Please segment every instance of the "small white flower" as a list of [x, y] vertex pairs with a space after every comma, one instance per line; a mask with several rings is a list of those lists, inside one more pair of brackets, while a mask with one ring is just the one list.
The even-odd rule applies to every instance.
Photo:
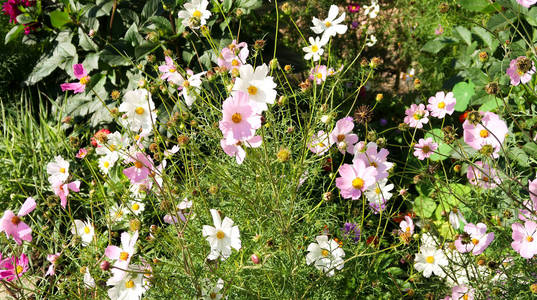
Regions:
[[123, 136], [121, 133], [116, 131], [116, 132], [107, 135], [107, 140], [104, 144], [98, 141], [98, 146], [96, 149], [96, 153], [99, 155], [105, 156], [109, 155], [114, 154], [119, 158], [124, 159], [128, 158], [124, 151], [120, 151], [125, 149], [130, 143], [130, 140], [126, 132]]
[[89, 268], [86, 268], [86, 271], [85, 271], [83, 280], [85, 285], [90, 288], [95, 288], [95, 282], [89, 271]]
[[438, 246], [438, 243], [435, 237], [430, 234], [431, 233], [426, 232], [422, 234], [421, 239], [421, 247], [430, 247], [434, 248]]
[[193, 74], [192, 70], [187, 70], [187, 79], [183, 81], [179, 84], [180, 86], [181, 92], [188, 107], [190, 107], [196, 99], [196, 94], [199, 94], [202, 82], [201, 77], [207, 72], [202, 72], [197, 74]]
[[364, 14], [370, 18], [376, 18], [380, 10], [380, 6], [378, 4], [376, 0], [372, 0], [372, 1], [371, 5], [367, 6], [366, 4], [364, 7]]
[[140, 299], [147, 288], [144, 284], [143, 274], [130, 273], [108, 290], [108, 296], [113, 300], [127, 300]]
[[48, 163], [46, 168], [49, 175], [48, 179], [50, 184], [53, 185], [58, 182], [64, 182], [68, 179], [69, 173], [69, 163], [60, 156], [56, 156], [53, 161]]
[[420, 252], [416, 254], [415, 259], [415, 269], [420, 272], [423, 272], [423, 276], [427, 278], [431, 276], [433, 273], [438, 276], [443, 277], [445, 276], [445, 274], [441, 267], [448, 265], [448, 261], [445, 255], [441, 249], [437, 249], [432, 247], [421, 247]]
[[382, 179], [372, 186], [365, 191], [366, 196], [370, 203], [374, 203], [380, 206], [386, 202], [387, 200], [391, 199], [392, 195], [391, 191], [394, 187], [394, 184], [387, 184], [387, 179]]
[[378, 39], [374, 36], [376, 35], [370, 35], [368, 41], [366, 42], [366, 46], [371, 47], [376, 44], [377, 40]]
[[177, 206], [178, 209], [180, 210], [184, 210], [188, 208], [192, 207], [192, 201], [187, 199], [186, 196]]
[[323, 272], [327, 272], [327, 276], [334, 276], [334, 269], [341, 270], [344, 266], [344, 262], [343, 257], [345, 257], [345, 254], [343, 250], [336, 241], [332, 239], [328, 241], [328, 237], [326, 235], [316, 236], [317, 243], [312, 243], [308, 246], [307, 251], [309, 252], [306, 256], [306, 262], [309, 266], [309, 264], [314, 263], [314, 265], [318, 270], [322, 270]]
[[211, 251], [207, 258], [210, 260], [216, 260], [220, 255], [222, 260], [227, 259], [231, 254], [231, 248], [238, 250], [241, 248], [241, 243], [239, 230], [238, 226], [233, 226], [233, 221], [226, 216], [222, 222], [220, 215], [216, 209], [210, 209], [214, 225], [215, 226], [204, 225], [202, 229], [203, 235], [209, 243], [211, 248]]
[[454, 208], [450, 211], [449, 216], [449, 221], [451, 225], [452, 225], [454, 229], [459, 229], [461, 226], [461, 221], [463, 224], [467, 224], [467, 222], [459, 209], [455, 208]]
[[209, 279], [205, 278], [203, 281], [202, 292], [201, 299], [205, 300], [222, 299], [223, 296], [220, 292], [224, 286], [224, 282], [220, 277], [216, 283], [212, 283]]
[[168, 151], [168, 149], [164, 151], [164, 154], [165, 158], [169, 158], [179, 151], [179, 146], [175, 145], [170, 149]]
[[338, 34], [344, 34], [347, 30], [347, 25], [340, 24], [345, 18], [345, 13], [342, 13], [341, 16], [337, 17], [339, 10], [336, 5], [331, 5], [329, 11], [328, 16], [325, 20], [321, 20], [315, 17], [313, 18], [312, 22], [314, 26], [310, 28], [317, 34], [322, 34], [322, 39], [328, 40], [329, 38]]
[[320, 119], [322, 123], [326, 124], [330, 122], [332, 119], [332, 117], [331, 116], [327, 114], [328, 115], [322, 115]]
[[98, 166], [102, 173], [105, 174], [109, 174], [110, 169], [115, 165], [115, 163], [118, 159], [118, 155], [116, 152], [112, 152], [105, 156], [100, 157], [98, 161]]
[[77, 235], [81, 237], [83, 247], [84, 246], [86, 246], [92, 242], [95, 232], [94, 233], [94, 228], [89, 220], [85, 222], [81, 221], [82, 220], [75, 219], [74, 221], [74, 225], [71, 231], [73, 235]]
[[189, 3], [184, 3], [184, 10], [179, 11], [178, 16], [182, 21], [182, 26], [189, 27], [193, 29], [197, 29], [206, 24], [206, 20], [211, 16], [211, 11], [207, 10], [208, 2], [207, 0], [193, 0]]
[[310, 45], [302, 48], [304, 52], [306, 52], [304, 59], [307, 60], [313, 59], [313, 61], [318, 61], [323, 54], [324, 52], [323, 46], [327, 44], [327, 40], [317, 37], [314, 39], [313, 37], [309, 37], [309, 39]]
[[119, 205], [113, 205], [110, 209], [110, 218], [112, 222], [122, 222], [127, 215], [130, 214], [130, 211], [126, 208]]
[[151, 131], [153, 122], [156, 122], [156, 116], [154, 112], [155, 107], [150, 94], [146, 89], [138, 89], [136, 90], [128, 91], [124, 96], [124, 101], [119, 107], [119, 112], [125, 112], [126, 117], [125, 123], [129, 126], [132, 131], [137, 132], [141, 129]]
[[276, 98], [277, 93], [275, 89], [276, 87], [272, 76], [267, 76], [269, 72], [269, 67], [265, 64], [258, 66], [254, 69], [252, 65], [248, 64], [240, 67], [239, 69], [240, 77], [237, 78], [233, 87], [233, 91], [241, 91], [248, 94], [250, 100], [254, 103], [253, 108], [259, 113], [268, 109], [267, 104], [273, 104]]
[[143, 202], [137, 201], [131, 201], [129, 204], [129, 208], [131, 212], [135, 215], [139, 215], [142, 211], [143, 212], [145, 208], [145, 204]]

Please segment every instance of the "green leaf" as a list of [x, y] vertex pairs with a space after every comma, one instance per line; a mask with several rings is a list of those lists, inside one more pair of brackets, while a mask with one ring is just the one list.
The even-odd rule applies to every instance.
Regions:
[[437, 38], [426, 43], [421, 49], [421, 51], [430, 52], [428, 53], [436, 54], [439, 52], [446, 46], [457, 42], [458, 41], [452, 38], [440, 37], [442, 38]]
[[526, 153], [533, 157], [537, 157], [537, 144], [533, 142], [527, 142], [522, 148]]
[[23, 31], [24, 27], [23, 25], [16, 25], [6, 34], [5, 39], [5, 44], [7, 44], [11, 41], [17, 38], [20, 34]]
[[232, 0], [224, 0], [222, 5], [223, 7], [223, 11], [227, 13], [230, 9], [232, 5]]
[[160, 1], [158, 0], [150, 0], [148, 1], [147, 1], [142, 11], [141, 15], [144, 20], [147, 19], [155, 14], [157, 11], [158, 10]]
[[479, 107], [479, 111], [494, 111], [498, 109], [499, 108], [504, 106], [504, 104], [502, 100], [492, 95], [488, 95], [487, 100]]
[[489, 20], [487, 24], [487, 28], [492, 31], [505, 27], [511, 23], [516, 19], [516, 16], [512, 11], [508, 10], [501, 14], [496, 14], [492, 16]]
[[455, 29], [455, 30], [465, 42], [469, 45], [471, 45], [471, 32], [467, 29], [466, 28], [461, 26], [457, 26]]
[[526, 14], [526, 19], [529, 24], [533, 26], [537, 26], [537, 7], [532, 7], [529, 11], [527, 15]]
[[124, 40], [125, 38], [125, 40], [130, 42], [133, 47], [137, 46], [144, 40], [138, 31], [138, 28], [134, 22], [129, 28], [125, 34]]
[[66, 43], [62, 43], [58, 44], [54, 51], [54, 55], [56, 56], [63, 57], [73, 57], [77, 55], [76, 48], [76, 47], [69, 42], [64, 42]]
[[493, 53], [498, 46], [499, 46], [499, 42], [493, 38], [492, 34], [490, 33], [485, 29], [484, 28], [476, 26], [472, 28], [472, 31], [482, 39], [486, 46], [490, 48]]
[[136, 47], [135, 48], [135, 55], [136, 59], [139, 59], [143, 57], [159, 48], [160, 48], [160, 44], [152, 43], [148, 41], [143, 41], [141, 44]]
[[520, 166], [525, 167], [529, 167], [529, 158], [525, 152], [520, 148], [516, 147], [513, 147], [507, 150], [507, 156], [511, 159], [516, 161]]
[[413, 209], [415, 213], [419, 216], [423, 218], [427, 218], [431, 217], [436, 208], [437, 205], [433, 199], [428, 197], [423, 196], [419, 196], [415, 198], [414, 203]]
[[98, 69], [99, 53], [91, 53], [87, 55], [83, 62], [83, 64], [86, 70], [89, 72], [95, 69]]
[[71, 21], [70, 17], [68, 13], [62, 11], [56, 10], [57, 11], [52, 11], [49, 15], [51, 22], [52, 26], [56, 28], [60, 28]]
[[462, 7], [468, 10], [473, 11], [480, 12], [487, 8], [490, 4], [487, 0], [460, 0], [459, 3]]
[[473, 83], [459, 82], [454, 86], [453, 91], [454, 96], [456, 100], [455, 110], [461, 112], [465, 111], [471, 98], [475, 93], [475, 86]]
[[26, 14], [19, 14], [16, 18], [17, 22], [21, 24], [27, 24], [33, 22], [34, 22], [34, 18]]
[[78, 29], [79, 39], [79, 46], [83, 49], [87, 51], [98, 51], [98, 47], [96, 43], [91, 40], [91, 38], [80, 28]]
[[438, 149], [430, 156], [430, 160], [435, 161], [439, 161], [444, 160], [450, 157], [451, 153], [453, 150], [451, 146], [445, 143], [444, 144], [443, 137], [444, 139], [444, 134], [441, 129], [436, 128], [431, 130], [425, 134], [424, 138], [426, 139], [430, 137], [434, 140], [434, 142], [438, 144]]
[[155, 24], [156, 28], [165, 32], [173, 32], [173, 29], [171, 24], [169, 20], [161, 16], [152, 16], [149, 20], [151, 23]]
[[37, 63], [25, 82], [26, 85], [33, 85], [52, 73], [58, 66], [61, 61], [61, 58], [56, 56], [51, 56], [49, 57], [44, 57]]

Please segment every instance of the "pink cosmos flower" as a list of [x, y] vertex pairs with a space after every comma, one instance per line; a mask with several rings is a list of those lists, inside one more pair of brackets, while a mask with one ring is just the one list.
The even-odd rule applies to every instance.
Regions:
[[346, 199], [350, 198], [353, 200], [359, 199], [362, 193], [368, 188], [376, 182], [376, 178], [377, 172], [375, 168], [368, 165], [363, 160], [353, 160], [353, 164], [344, 164], [339, 169], [339, 173], [341, 177], [336, 178], [336, 185], [340, 190], [342, 197]]
[[403, 221], [401, 221], [400, 226], [400, 234], [406, 234], [410, 236], [414, 233], [414, 228], [415, 230], [414, 224], [412, 220], [409, 216], [405, 216]]
[[512, 248], [517, 252], [524, 258], [531, 259], [537, 252], [537, 223], [530, 221], [525, 221], [524, 225], [517, 223], [512, 224], [512, 237], [514, 241], [511, 244]]
[[467, 173], [467, 177], [470, 183], [474, 185], [480, 186], [480, 187], [485, 189], [492, 188], [496, 187], [499, 183], [499, 179], [496, 174], [495, 170], [486, 163], [484, 163], [481, 161], [474, 162], [475, 166], [471, 165], [468, 168]]
[[459, 238], [455, 240], [454, 244], [457, 250], [462, 253], [470, 252], [471, 251], [473, 255], [478, 255], [484, 252], [484, 251], [490, 244], [494, 239], [494, 233], [487, 233], [487, 226], [483, 223], [479, 223], [475, 226], [472, 222], [465, 225], [464, 230], [466, 234], [459, 235]]
[[181, 83], [184, 79], [182, 75], [177, 71], [177, 68], [174, 63], [171, 57], [167, 56], [165, 56], [165, 64], [158, 67], [159, 71], [163, 73], [160, 78], [163, 80], [167, 80], [167, 81], [177, 85]]
[[344, 155], [346, 151], [350, 153], [354, 153], [354, 146], [358, 141], [358, 136], [352, 133], [354, 126], [352, 117], [348, 117], [338, 120], [335, 127], [330, 134], [329, 139], [329, 144], [336, 144], [339, 151]]
[[373, 142], [368, 143], [366, 146], [365, 152], [361, 152], [360, 149], [364, 150], [364, 147], [359, 146], [361, 142], [356, 145], [355, 150], [355, 156], [353, 162], [356, 160], [362, 160], [366, 165], [374, 167], [376, 170], [376, 180], [379, 181], [388, 177], [388, 171], [393, 167], [393, 163], [387, 161], [387, 157], [390, 152], [386, 149], [382, 148], [377, 153], [377, 144]]
[[254, 112], [254, 110], [250, 103], [248, 94], [238, 91], [225, 100], [222, 107], [223, 113], [223, 120], [220, 121], [219, 126], [223, 134], [225, 139], [232, 143], [250, 138], [255, 134], [255, 130], [261, 127], [261, 116]]
[[516, 86], [522, 83], [524, 84], [530, 81], [532, 77], [536, 70], [535, 65], [533, 61], [524, 56], [520, 56], [517, 58], [512, 60], [509, 67], [505, 72], [510, 76], [512, 85]]
[[85, 148], [80, 148], [76, 155], [76, 158], [82, 159], [87, 156], [88, 152], [89, 151]]
[[532, 5], [535, 5], [533, 4], [537, 3], [537, 0], [517, 0], [518, 3], [522, 6], [528, 8]]
[[19, 257], [14, 256], [10, 258], [3, 259], [0, 263], [0, 280], [12, 281], [17, 278], [21, 277], [21, 275], [28, 271], [28, 263], [29, 265], [28, 257], [24, 253]]
[[432, 138], [431, 137], [424, 139], [422, 137], [414, 147], [415, 149], [414, 154], [419, 160], [423, 160], [430, 157], [438, 148], [438, 144], [434, 142]]
[[153, 163], [151, 158], [147, 155], [141, 152], [137, 152], [135, 155], [135, 159], [132, 159], [129, 161], [134, 162], [134, 166], [128, 168], [123, 170], [124, 175], [128, 177], [132, 184], [138, 183], [142, 181], [148, 177], [151, 173], [153, 168]]
[[67, 202], [67, 198], [70, 192], [71, 191], [75, 192], [79, 192], [80, 183], [81, 182], [77, 180], [69, 183], [57, 182], [52, 185], [52, 188], [55, 194], [59, 197], [60, 197], [61, 203], [62, 208], [66, 209]]
[[220, 143], [222, 148], [226, 154], [232, 157], [235, 157], [238, 164], [242, 164], [246, 156], [246, 152], [242, 146], [253, 148], [257, 148], [261, 146], [262, 142], [262, 136], [254, 136], [244, 141], [239, 141], [235, 143], [229, 143], [229, 141], [225, 139], [221, 139]]
[[425, 105], [421, 104], [417, 105], [412, 103], [411, 107], [405, 110], [406, 117], [404, 118], [404, 122], [410, 126], [411, 127], [418, 128], [422, 128], [424, 123], [425, 125], [428, 121], [429, 112], [430, 111], [426, 110]]
[[74, 64], [73, 67], [74, 74], [75, 76], [79, 81], [78, 83], [64, 83], [60, 85], [63, 92], [64, 91], [69, 90], [73, 90], [75, 94], [78, 93], [84, 92], [87, 84], [90, 80], [90, 76], [89, 78], [87, 71], [84, 68], [82, 64]]
[[113, 275], [107, 282], [107, 285], [114, 285], [122, 280], [127, 273], [125, 270], [127, 270], [131, 259], [134, 254], [136, 250], [135, 247], [138, 237], [138, 231], [136, 231], [131, 235], [127, 232], [123, 232], [121, 235], [121, 247], [110, 245], [105, 249], [105, 256], [112, 260], [115, 260], [113, 267], [111, 271]]
[[481, 122], [477, 124], [472, 123], [468, 119], [464, 121], [463, 126], [464, 131], [463, 133], [465, 142], [474, 149], [481, 150], [486, 145], [492, 146], [493, 150], [492, 156], [496, 159], [499, 155], [498, 154], [505, 139], [508, 129], [505, 121], [501, 120], [498, 115], [491, 112], [478, 112], [482, 117]]
[[329, 140], [328, 134], [321, 130], [315, 135], [313, 135], [309, 143], [308, 144], [308, 148], [314, 153], [318, 155], [322, 155], [323, 154], [330, 149], [331, 144]]
[[529, 192], [530, 200], [526, 200], [523, 204], [523, 208], [519, 209], [519, 216], [518, 214], [519, 219], [523, 221], [530, 220], [537, 221], [537, 179], [536, 179], [532, 181], [529, 181]]
[[532, 201], [535, 203], [537, 203], [537, 178], [532, 181], [529, 181], [529, 192], [531, 201]]
[[51, 264], [48, 269], [45, 275], [45, 276], [54, 275], [55, 275], [56, 262], [60, 255], [59, 251], [58, 253], [53, 254], [49, 254], [47, 255], [47, 259]]
[[223, 48], [218, 59], [218, 67], [224, 67], [232, 73], [234, 69], [239, 69], [242, 65], [246, 63], [246, 60], [249, 54], [249, 51], [246, 43], [244, 42], [239, 43], [235, 40], [233, 40], [232, 43], [225, 48]]
[[452, 92], [446, 94], [442, 91], [437, 92], [435, 96], [429, 98], [427, 108], [430, 112], [430, 115], [441, 119], [445, 117], [446, 113], [451, 116], [455, 109], [456, 101]]
[[472, 288], [468, 286], [463, 284], [464, 285], [454, 286], [452, 289], [452, 300], [473, 300], [474, 298], [475, 290]]
[[53, 185], [58, 182], [64, 183], [68, 179], [69, 173], [69, 163], [60, 156], [55, 156], [54, 161], [47, 163], [46, 170], [49, 175], [48, 179], [50, 184]]
[[7, 237], [11, 236], [19, 246], [22, 244], [22, 240], [30, 242], [32, 239], [32, 229], [25, 223], [20, 218], [24, 216], [31, 212], [36, 208], [36, 204], [35, 200], [29, 196], [23, 204], [17, 215], [16, 215], [10, 210], [6, 210], [3, 216], [0, 220], [0, 232], [4, 231]]
[[318, 85], [319, 85], [326, 80], [328, 73], [327, 67], [324, 65], [318, 65], [311, 69], [309, 79], [313, 81]]
[[434, 33], [436, 34], [434, 35], [440, 35], [444, 33], [444, 30], [441, 24], [439, 24], [437, 28], [436, 28]]

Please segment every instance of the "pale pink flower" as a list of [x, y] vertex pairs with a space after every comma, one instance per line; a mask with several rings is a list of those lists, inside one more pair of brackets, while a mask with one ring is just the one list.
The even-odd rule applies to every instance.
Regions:
[[232, 143], [250, 138], [255, 134], [255, 130], [261, 127], [261, 116], [255, 112], [249, 101], [248, 94], [241, 91], [238, 91], [225, 100], [222, 107], [223, 113], [223, 118], [219, 123], [219, 127], [223, 134], [225, 139]]
[[406, 109], [405, 112], [406, 115], [403, 121], [411, 127], [418, 128], [422, 128], [424, 124], [428, 123], [429, 110], [426, 110], [425, 105], [421, 104], [417, 105], [416, 104], [412, 104], [410, 108]]
[[88, 153], [88, 150], [85, 148], [80, 148], [76, 155], [76, 158], [82, 159], [86, 157]]
[[87, 72], [84, 68], [82, 64], [73, 64], [73, 69], [75, 77], [80, 81], [76, 83], [64, 83], [60, 85], [63, 92], [64, 91], [69, 90], [73, 90], [75, 94], [78, 93], [84, 92], [86, 86], [88, 82], [89, 84], [90, 78]]
[[330, 149], [331, 144], [329, 140], [328, 134], [321, 130], [315, 135], [313, 135], [308, 144], [308, 148], [314, 153], [318, 155], [322, 155], [323, 154]]
[[470, 252], [471, 251], [473, 255], [478, 255], [484, 252], [484, 251], [490, 244], [494, 239], [494, 233], [487, 233], [487, 226], [483, 223], [478, 223], [476, 226], [472, 223], [465, 224], [464, 231], [466, 234], [459, 235], [459, 238], [456, 239], [454, 243], [457, 250], [462, 253]]
[[326, 66], [324, 65], [318, 65], [311, 69], [309, 79], [319, 85], [326, 80], [328, 74], [328, 70]]
[[35, 200], [29, 196], [23, 204], [16, 216], [11, 210], [6, 210], [3, 216], [0, 220], [0, 232], [4, 231], [8, 239], [11, 235], [15, 241], [18, 245], [22, 245], [22, 240], [30, 242], [32, 241], [32, 229], [27, 224], [23, 222], [21, 218], [31, 212], [36, 208], [36, 204]]
[[379, 181], [388, 177], [388, 171], [393, 167], [393, 163], [387, 161], [387, 157], [389, 153], [388, 149], [381, 148], [380, 151], [377, 151], [377, 144], [373, 142], [369, 142], [366, 146], [365, 153], [360, 151], [361, 148], [363, 152], [363, 147], [356, 145], [355, 150], [355, 157], [353, 158], [353, 162], [356, 160], [362, 160], [366, 165], [374, 167], [376, 170], [376, 180]]
[[160, 78], [163, 80], [167, 80], [167, 81], [172, 83], [178, 85], [184, 81], [184, 80], [183, 76], [179, 73], [171, 57], [167, 56], [165, 56], [165, 64], [158, 67], [159, 71], [163, 73]]
[[537, 178], [532, 181], [529, 181], [529, 192], [531, 201], [532, 201], [535, 203], [537, 203]]
[[144, 180], [150, 175], [153, 168], [153, 162], [149, 156], [141, 152], [136, 152], [135, 159], [131, 162], [134, 162], [134, 166], [128, 168], [123, 170], [124, 175], [128, 177], [132, 184], [138, 183]]
[[48, 163], [46, 167], [47, 172], [49, 175], [48, 182], [52, 185], [58, 182], [62, 183], [66, 181], [69, 175], [69, 163], [60, 156], [56, 156], [53, 161]]
[[235, 157], [238, 164], [242, 164], [246, 156], [246, 152], [242, 146], [253, 148], [257, 148], [261, 146], [262, 142], [262, 136], [254, 136], [244, 141], [239, 141], [235, 143], [230, 143], [225, 139], [221, 139], [220, 143], [222, 148], [226, 154], [232, 157]]
[[66, 209], [67, 202], [67, 198], [71, 191], [75, 192], [79, 192], [80, 183], [81, 182], [77, 180], [72, 182], [68, 183], [57, 182], [52, 185], [52, 188], [55, 194], [59, 197], [60, 197], [61, 203], [62, 208]]
[[114, 285], [119, 282], [124, 278], [127, 273], [125, 270], [127, 270], [131, 259], [134, 254], [136, 250], [135, 247], [138, 237], [138, 231], [136, 231], [131, 235], [127, 232], [123, 232], [121, 235], [121, 247], [110, 245], [105, 249], [105, 256], [112, 260], [116, 260], [115, 261], [111, 270], [113, 276], [107, 281], [107, 285]]
[[436, 28], [434, 33], [436, 34], [434, 35], [440, 35], [444, 33], [444, 30], [441, 24], [439, 24], [437, 28]]
[[361, 160], [353, 160], [353, 164], [344, 164], [339, 169], [339, 173], [341, 177], [336, 178], [336, 185], [340, 190], [342, 197], [346, 199], [350, 198], [353, 200], [359, 199], [364, 191], [375, 183], [377, 172], [375, 168], [370, 166]]
[[496, 186], [500, 183], [495, 170], [486, 163], [480, 162], [482, 161], [478, 161], [473, 164], [469, 166], [467, 172], [467, 177], [470, 183], [481, 187], [485, 189], [497, 187]]
[[524, 225], [517, 223], [512, 224], [512, 237], [514, 241], [511, 244], [512, 248], [517, 252], [524, 258], [531, 259], [537, 252], [537, 223], [530, 221], [525, 221]]
[[473, 300], [474, 298], [475, 290], [472, 288], [468, 286], [463, 284], [463, 285], [454, 286], [452, 289], [452, 300]]
[[[532, 76], [536, 72], [535, 63], [528, 58], [524, 56], [519, 56], [518, 58], [511, 60], [509, 68], [506, 71], [507, 75], [509, 75], [511, 80], [511, 84], [515, 86], [519, 85], [521, 83], [525, 84], [531, 80]], [[527, 66], [521, 66], [524, 64], [528, 64]], [[529, 66], [530, 61], [532, 66]]]
[[242, 65], [246, 63], [246, 60], [249, 54], [249, 52], [246, 42], [237, 43], [234, 39], [231, 44], [224, 48], [222, 50], [218, 58], [218, 67], [224, 67], [231, 72], [235, 69], [239, 69]]
[[346, 151], [352, 154], [354, 153], [354, 146], [358, 141], [358, 136], [352, 133], [354, 126], [352, 117], [346, 117], [337, 121], [336, 125], [330, 134], [329, 139], [330, 145], [335, 143], [337, 147], [342, 154], [345, 154]]
[[55, 275], [56, 262], [60, 255], [59, 251], [58, 253], [52, 254], [48, 254], [47, 256], [47, 260], [51, 263], [45, 275], [45, 276], [54, 275]]
[[430, 112], [430, 115], [441, 119], [445, 117], [446, 114], [451, 115], [455, 111], [456, 100], [452, 92], [446, 94], [442, 91], [437, 92], [435, 96], [429, 98], [427, 108]]
[[497, 158], [502, 145], [508, 132], [508, 128], [505, 122], [499, 118], [499, 116], [491, 112], [478, 112], [482, 117], [481, 122], [477, 124], [474, 124], [467, 119], [463, 124], [464, 133], [463, 133], [465, 142], [474, 149], [481, 150], [486, 145], [492, 146], [493, 150], [492, 157]]
[[414, 147], [415, 149], [414, 154], [419, 160], [423, 160], [430, 157], [438, 148], [438, 144], [434, 142], [432, 138], [431, 137], [424, 139], [422, 137]]
[[415, 226], [412, 220], [409, 216], [405, 216], [403, 221], [401, 221], [400, 226], [400, 234], [406, 234], [410, 236], [414, 233]]
[[28, 263], [29, 265], [28, 257], [24, 253], [19, 257], [14, 256], [5, 259], [0, 262], [0, 280], [12, 281], [17, 278], [20, 278], [24, 273], [28, 271]]

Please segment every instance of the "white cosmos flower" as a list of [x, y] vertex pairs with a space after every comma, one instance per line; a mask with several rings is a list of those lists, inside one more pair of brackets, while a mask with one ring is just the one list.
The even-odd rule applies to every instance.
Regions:
[[74, 221], [74, 225], [71, 231], [73, 235], [77, 235], [81, 237], [83, 247], [84, 246], [86, 246], [92, 242], [95, 232], [94, 233], [94, 228], [89, 220], [85, 222], [81, 221], [82, 220], [75, 219]]
[[426, 232], [422, 234], [421, 239], [421, 247], [432, 247], [434, 248], [438, 246], [438, 243], [436, 238], [428, 232]]
[[130, 211], [126, 208], [120, 205], [114, 204], [110, 209], [110, 213], [109, 213], [111, 221], [114, 223], [117, 222], [122, 222], [127, 215], [130, 214]]
[[312, 243], [308, 246], [307, 251], [309, 252], [306, 256], [306, 262], [309, 266], [312, 262], [316, 268], [325, 272], [327, 272], [327, 276], [334, 276], [334, 269], [341, 270], [344, 266], [344, 262], [343, 257], [345, 257], [345, 254], [343, 250], [336, 241], [332, 239], [328, 241], [328, 237], [326, 235], [316, 236], [317, 243]]
[[248, 64], [240, 67], [239, 69], [240, 77], [237, 78], [233, 87], [233, 91], [241, 91], [249, 95], [249, 100], [251, 100], [254, 105], [253, 106], [257, 113], [267, 110], [267, 104], [273, 104], [276, 98], [277, 93], [275, 89], [276, 85], [273, 80], [273, 76], [267, 76], [269, 72], [268, 65], [264, 64], [255, 68], [255, 72], [252, 65]]
[[224, 286], [224, 281], [220, 278], [218, 279], [216, 283], [212, 283], [207, 277], [203, 281], [202, 290], [202, 294], [200, 298], [201, 299], [205, 300], [222, 299], [223, 296], [220, 292]]
[[95, 288], [95, 281], [91, 275], [89, 271], [89, 268], [86, 267], [83, 280], [85, 285], [90, 288]]
[[119, 111], [125, 113], [126, 117], [125, 123], [129, 126], [131, 130], [137, 132], [141, 129], [151, 131], [153, 122], [156, 121], [156, 116], [154, 112], [155, 107], [150, 94], [146, 89], [138, 89], [136, 90], [129, 91], [124, 95], [123, 102], [119, 107]]
[[69, 173], [69, 163], [60, 156], [56, 156], [53, 161], [48, 163], [46, 168], [48, 175], [49, 173], [49, 177], [48, 179], [50, 184], [53, 185], [58, 182], [64, 182], [68, 179]]
[[138, 215], [142, 212], [143, 212], [145, 208], [145, 204], [143, 202], [137, 201], [136, 202], [135, 200], [130, 202], [129, 207], [130, 209], [134, 215]]
[[211, 11], [207, 10], [208, 2], [207, 0], [193, 0], [189, 3], [184, 3], [184, 10], [179, 11], [178, 16], [182, 21], [182, 26], [189, 27], [193, 29], [197, 29], [201, 26], [206, 24], [206, 20], [211, 16]]
[[177, 206], [178, 209], [183, 210], [187, 209], [188, 208], [192, 207], [192, 202], [193, 201], [189, 200], [185, 197]]
[[366, 46], [371, 47], [376, 44], [377, 40], [378, 39], [374, 36], [376, 35], [370, 35], [368, 41], [366, 42]]
[[460, 210], [454, 207], [450, 212], [449, 215], [449, 221], [453, 228], [458, 230], [461, 226], [461, 221], [465, 226], [467, 223], [467, 222], [462, 214]]
[[310, 45], [302, 48], [304, 52], [306, 52], [304, 59], [307, 60], [313, 59], [313, 61], [318, 61], [324, 52], [323, 46], [326, 45], [327, 41], [328, 40], [322, 39], [319, 37], [315, 37], [315, 40], [313, 37], [309, 37], [309, 39]]
[[423, 272], [423, 276], [427, 278], [431, 276], [433, 273], [438, 276], [443, 277], [446, 275], [441, 267], [448, 265], [448, 261], [443, 251], [443, 250], [432, 247], [421, 247], [420, 252], [416, 254], [415, 259], [415, 269], [420, 272]]
[[110, 259], [115, 261], [111, 269], [112, 277], [107, 280], [107, 285], [116, 285], [127, 277], [128, 277], [128, 272], [126, 271], [128, 268], [133, 255], [135, 254], [136, 250], [135, 246], [139, 235], [137, 230], [132, 235], [127, 232], [123, 232], [121, 235], [121, 243], [120, 247], [113, 245], [109, 245], [105, 250], [105, 255]]
[[314, 26], [310, 28], [317, 34], [322, 34], [322, 38], [327, 40], [331, 37], [337, 34], [344, 34], [347, 30], [347, 25], [340, 24], [345, 18], [345, 13], [342, 13], [341, 16], [337, 17], [339, 10], [336, 5], [331, 5], [329, 11], [328, 16], [325, 20], [321, 20], [315, 17], [314, 16], [312, 21]]
[[209, 243], [212, 250], [206, 259], [214, 260], [221, 256], [222, 261], [231, 255], [231, 248], [238, 250], [241, 248], [241, 243], [239, 230], [238, 226], [233, 226], [233, 221], [226, 216], [222, 222], [218, 210], [212, 209], [210, 210], [213, 220], [214, 226], [204, 225], [202, 229], [203, 235]]
[[108, 296], [113, 300], [133, 300], [140, 299], [147, 288], [144, 284], [143, 274], [134, 273], [130, 273], [108, 290]]
[[190, 107], [196, 99], [196, 94], [199, 94], [200, 88], [202, 83], [201, 78], [206, 72], [202, 72], [197, 74], [193, 74], [192, 70], [187, 70], [187, 79], [180, 83], [181, 89], [181, 93], [183, 96], [186, 104]]
[[96, 154], [105, 156], [114, 153], [120, 158], [123, 159], [127, 158], [125, 152], [126, 151], [120, 151], [127, 148], [130, 143], [130, 139], [126, 133], [122, 135], [120, 132], [117, 131], [107, 135], [107, 140], [104, 144], [98, 141], [98, 146], [96, 149]]
[[376, 0], [372, 0], [372, 1], [371, 5], [367, 6], [366, 4], [364, 7], [364, 14], [370, 18], [376, 18], [380, 10], [380, 6], [378, 4]]
[[100, 157], [98, 161], [98, 164], [99, 168], [103, 174], [109, 174], [109, 170], [114, 166], [119, 157], [117, 152], [110, 152], [108, 155]]
[[375, 184], [373, 185], [365, 191], [366, 196], [370, 203], [375, 203], [379, 205], [384, 204], [387, 200], [391, 199], [392, 195], [391, 191], [394, 187], [394, 185], [392, 184], [387, 184], [387, 179], [382, 179]]

